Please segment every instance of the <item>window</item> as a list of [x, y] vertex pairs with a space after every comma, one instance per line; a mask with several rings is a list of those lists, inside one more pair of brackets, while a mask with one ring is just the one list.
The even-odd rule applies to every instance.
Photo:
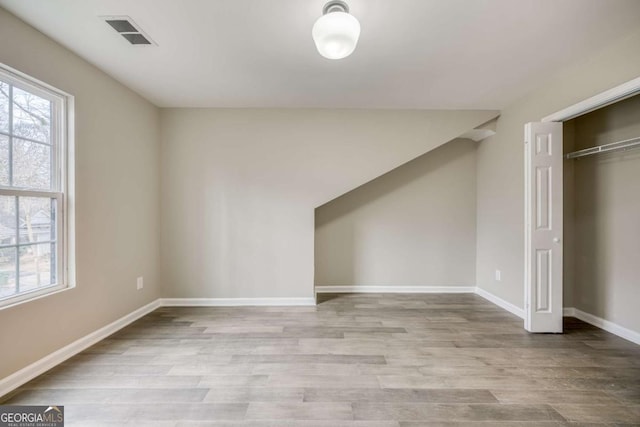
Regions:
[[66, 154], [66, 128], [68, 97], [61, 92], [7, 68], [0, 66], [0, 307], [66, 288], [65, 232]]

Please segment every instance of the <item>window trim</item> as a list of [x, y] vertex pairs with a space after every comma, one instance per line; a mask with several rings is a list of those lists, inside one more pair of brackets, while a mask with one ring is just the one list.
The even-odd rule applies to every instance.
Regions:
[[75, 234], [73, 201], [74, 191], [74, 137], [74, 96], [4, 64], [0, 63], [0, 78], [9, 84], [50, 101], [56, 106], [52, 109], [51, 128], [52, 172], [51, 191], [43, 190], [33, 190], [16, 187], [0, 186], [0, 195], [48, 197], [56, 200], [56, 243], [58, 283], [9, 296], [0, 299], [0, 310], [67, 290], [75, 287], [75, 251], [74, 238]]

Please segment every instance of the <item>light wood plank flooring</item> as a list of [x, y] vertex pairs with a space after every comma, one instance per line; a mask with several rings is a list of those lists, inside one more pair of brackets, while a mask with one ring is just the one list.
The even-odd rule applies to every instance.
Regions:
[[24, 386], [5, 399], [5, 404], [64, 404], [68, 425], [203, 426], [409, 427], [426, 426], [552, 426], [579, 425], [640, 425], [640, 347], [575, 319], [565, 319], [565, 335], [527, 334], [521, 320], [473, 294], [381, 295], [324, 295], [318, 307], [161, 308]]

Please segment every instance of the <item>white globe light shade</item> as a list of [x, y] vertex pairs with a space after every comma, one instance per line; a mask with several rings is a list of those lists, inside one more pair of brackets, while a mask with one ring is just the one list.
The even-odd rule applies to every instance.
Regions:
[[354, 16], [344, 12], [337, 11], [326, 14], [320, 17], [315, 23], [312, 30], [312, 35], [318, 51], [324, 57], [330, 59], [341, 59], [347, 57], [355, 50], [360, 34], [360, 26], [359, 22]]

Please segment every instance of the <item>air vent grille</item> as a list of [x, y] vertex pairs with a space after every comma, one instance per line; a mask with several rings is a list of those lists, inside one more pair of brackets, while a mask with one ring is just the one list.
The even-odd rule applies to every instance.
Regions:
[[132, 44], [135, 45], [145, 44], [148, 45], [152, 43], [141, 34], [139, 33], [125, 33], [121, 35]]
[[106, 22], [118, 32], [121, 33], [137, 33], [138, 31], [128, 20], [120, 19], [113, 19], [111, 20], [106, 20]]
[[140, 28], [129, 16], [106, 16], [102, 17], [105, 21], [108, 24], [125, 39], [132, 45], [151, 45], [155, 44]]

